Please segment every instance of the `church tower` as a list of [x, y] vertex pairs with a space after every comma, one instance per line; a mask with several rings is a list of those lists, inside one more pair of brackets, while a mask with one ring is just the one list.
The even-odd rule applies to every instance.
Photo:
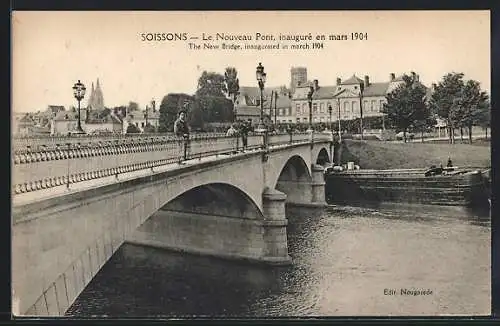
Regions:
[[101, 89], [99, 79], [97, 79], [96, 85], [94, 89], [94, 83], [92, 83], [91, 93], [89, 97], [88, 104], [88, 111], [94, 110], [99, 111], [104, 109], [104, 106], [103, 93]]

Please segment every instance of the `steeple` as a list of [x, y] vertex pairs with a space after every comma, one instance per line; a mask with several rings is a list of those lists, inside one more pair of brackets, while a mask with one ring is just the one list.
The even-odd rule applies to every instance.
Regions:
[[99, 110], [105, 109], [104, 108], [104, 106], [103, 93], [101, 89], [100, 84], [99, 78], [97, 78], [95, 91], [94, 92], [92, 107], [93, 108]]

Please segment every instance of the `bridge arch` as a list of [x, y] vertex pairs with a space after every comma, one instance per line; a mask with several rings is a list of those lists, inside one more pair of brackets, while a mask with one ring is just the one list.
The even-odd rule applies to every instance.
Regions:
[[235, 186], [227, 183], [213, 183], [203, 184], [192, 188], [184, 192], [171, 200], [160, 208], [160, 210], [177, 211], [181, 211], [196, 214], [205, 214], [213, 216], [220, 216], [240, 218], [259, 219], [264, 219], [263, 215], [257, 204], [246, 192]]
[[326, 163], [331, 163], [331, 159], [327, 149], [325, 147], [321, 147], [319, 150], [318, 154], [317, 152], [315, 163], [319, 165], [325, 166]]
[[310, 200], [310, 188], [312, 181], [312, 176], [310, 168], [302, 157], [298, 155], [293, 155], [285, 162], [275, 184], [275, 189], [284, 193], [287, 195], [286, 201], [298, 203]]

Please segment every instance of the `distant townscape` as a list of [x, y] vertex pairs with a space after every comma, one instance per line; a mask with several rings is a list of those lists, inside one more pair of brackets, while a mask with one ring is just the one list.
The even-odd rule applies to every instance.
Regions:
[[[79, 118], [84, 134], [113, 134], [171, 132], [178, 112], [184, 109], [188, 114], [188, 120], [193, 131], [223, 131], [236, 122], [249, 121], [253, 126], [263, 122], [270, 130], [283, 130], [293, 125], [295, 129], [300, 130], [312, 127], [317, 130], [331, 129], [337, 132], [355, 134], [359, 133], [376, 134], [404, 132], [413, 137], [413, 133], [436, 132], [444, 137], [458, 129], [463, 134], [462, 128], [471, 133], [473, 125], [487, 131], [489, 124], [489, 100], [476, 81], [462, 81], [463, 74], [451, 73], [444, 75], [442, 81], [426, 86], [421, 83], [419, 75], [414, 72], [403, 74], [388, 73], [386, 80], [371, 80], [370, 75], [358, 76], [354, 74], [345, 78], [335, 77], [335, 83], [324, 83], [317, 79], [309, 80], [306, 67], [291, 67], [290, 72], [290, 84], [278, 86], [240, 86], [235, 68], [227, 67], [224, 74], [204, 71], [199, 79], [196, 94], [170, 93], [164, 96], [158, 108], [154, 99], [142, 109], [135, 101], [119, 107], [105, 107], [104, 93], [99, 79], [91, 83], [91, 89], [83, 101], [79, 117], [77, 108], [50, 104], [46, 109], [28, 113], [14, 113], [13, 134], [18, 136], [43, 135], [69, 135], [77, 129]], [[404, 96], [404, 87], [410, 85], [417, 85], [423, 96], [421, 104], [427, 108], [404, 109], [404, 101], [387, 103], [392, 98]], [[452, 104], [440, 106], [438, 102], [451, 102], [442, 95], [455, 86], [459, 85], [457, 93], [452, 95]], [[404, 123], [399, 115], [407, 114], [409, 118]]]

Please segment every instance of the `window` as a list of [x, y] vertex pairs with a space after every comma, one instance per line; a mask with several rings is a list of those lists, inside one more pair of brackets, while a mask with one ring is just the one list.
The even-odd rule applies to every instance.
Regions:
[[307, 103], [303, 103], [302, 108], [302, 114], [306, 114], [307, 111], [308, 113], [308, 107]]
[[318, 113], [318, 107], [317, 103], [313, 103], [313, 113], [316, 114]]
[[303, 122], [307, 122], [308, 120], [308, 118], [303, 118]]
[[[300, 118], [296, 118], [296, 122], [299, 123], [300, 123]], [[291, 122], [291, 121], [290, 120], [290, 122]]]
[[285, 115], [283, 113], [283, 109], [279, 109], [279, 111], [278, 112], [280, 116]]
[[346, 114], [349, 110], [349, 104], [346, 100], [346, 102], [344, 102], [344, 111]]
[[300, 104], [296, 104], [296, 114], [300, 114]]
[[145, 124], [143, 121], [141, 124], [142, 129], [143, 127], [144, 129]]
[[382, 111], [384, 105], [384, 101], [382, 100], [380, 100], [380, 103], [379, 112], [383, 112]]
[[358, 111], [357, 105], [357, 101], [352, 101], [352, 111], [353, 113]]
[[256, 99], [255, 102], [256, 102], [256, 106], [260, 106], [260, 99]]
[[368, 100], [364, 100], [363, 103], [363, 109], [364, 111], [368, 111], [369, 107], [369, 103]]
[[371, 111], [374, 112], [376, 111], [376, 102], [377, 101], [373, 100], [371, 102]]

